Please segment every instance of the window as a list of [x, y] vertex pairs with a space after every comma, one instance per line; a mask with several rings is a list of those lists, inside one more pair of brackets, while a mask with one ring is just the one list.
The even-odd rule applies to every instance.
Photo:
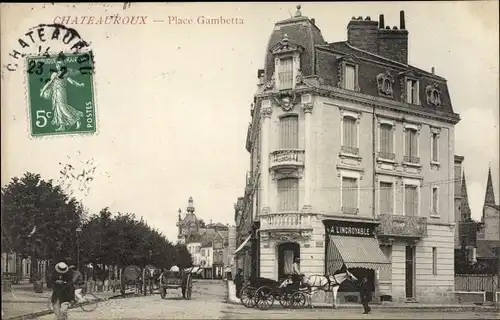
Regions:
[[406, 102], [410, 104], [419, 104], [419, 91], [418, 93], [419, 86], [418, 81], [413, 79], [407, 79], [406, 98]]
[[344, 152], [357, 155], [359, 151], [357, 147], [357, 120], [352, 117], [348, 116], [343, 118], [342, 124], [343, 128], [343, 138], [341, 150]]
[[346, 64], [345, 66], [344, 89], [351, 90], [355, 90], [356, 86], [356, 68], [354, 65]]
[[380, 126], [380, 148], [379, 157], [384, 159], [393, 160], [395, 159], [394, 150], [394, 138], [393, 127], [391, 124], [383, 123]]
[[201, 252], [201, 256], [205, 256], [205, 250], [202, 250]]
[[298, 178], [286, 178], [278, 180], [278, 185], [279, 209], [281, 211], [294, 211], [298, 210], [298, 201], [299, 197], [298, 186]]
[[410, 216], [417, 216], [418, 214], [418, 187], [414, 185], [405, 185], [404, 187], [405, 209], [405, 215]]
[[357, 213], [358, 207], [358, 185], [357, 178], [347, 177], [342, 177], [342, 212], [347, 213], [353, 214]]
[[292, 89], [293, 83], [293, 60], [290, 56], [290, 58], [284, 58], [280, 59], [280, 69], [279, 74], [280, 88], [281, 90], [288, 89]]
[[439, 162], [438, 155], [438, 146], [439, 138], [437, 133], [432, 133], [432, 161], [435, 162]]
[[380, 214], [392, 214], [393, 212], [393, 205], [394, 201], [393, 192], [393, 183], [389, 182], [380, 182]]
[[406, 128], [405, 133], [405, 152], [404, 161], [410, 163], [415, 163], [415, 164], [419, 163], [418, 152], [417, 130]]
[[288, 116], [280, 118], [280, 124], [279, 131], [280, 129], [279, 140], [279, 149], [298, 149], [298, 139], [299, 141], [298, 131], [299, 127], [298, 122], [298, 115], [290, 115]]
[[437, 275], [437, 249], [438, 248], [434, 247], [432, 249], [432, 271], [433, 275]]
[[432, 204], [431, 213], [432, 215], [436, 215], [438, 214], [439, 198], [439, 189], [436, 187], [432, 187]]

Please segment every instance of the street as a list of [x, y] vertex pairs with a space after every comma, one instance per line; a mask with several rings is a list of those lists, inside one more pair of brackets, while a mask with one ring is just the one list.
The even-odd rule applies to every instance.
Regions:
[[[491, 312], [435, 312], [412, 310], [399, 311], [395, 309], [373, 310], [372, 314], [364, 315], [361, 308], [349, 309], [315, 309], [285, 310], [278, 305], [269, 310], [263, 311], [256, 309], [248, 309], [243, 306], [225, 303], [226, 290], [224, 283], [205, 283], [202, 281], [194, 283], [192, 300], [183, 300], [180, 296], [180, 292], [169, 292], [166, 300], [162, 300], [158, 294], [150, 296], [111, 300], [101, 303], [94, 312], [84, 312], [78, 308], [70, 310], [69, 319], [249, 319], [257, 317], [269, 319], [280, 319], [284, 318], [293, 319], [396, 319], [407, 318], [430, 319], [498, 319], [498, 314]], [[53, 314], [38, 319], [55, 319]]]

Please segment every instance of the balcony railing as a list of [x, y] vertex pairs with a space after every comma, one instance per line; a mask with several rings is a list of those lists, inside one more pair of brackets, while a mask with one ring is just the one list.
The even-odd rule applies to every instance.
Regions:
[[359, 148], [355, 147], [347, 146], [341, 146], [341, 152], [354, 155], [359, 155]]
[[260, 216], [260, 224], [261, 222], [260, 230], [292, 230], [311, 229], [311, 215], [301, 214], [303, 213], [272, 213]]
[[410, 216], [394, 215], [382, 214], [378, 216], [380, 223], [376, 230], [377, 236], [384, 236], [394, 238], [421, 238], [427, 236], [427, 217]]
[[284, 166], [285, 167], [296, 166], [294, 167], [300, 166], [304, 166], [304, 150], [294, 149], [283, 149], [274, 151], [270, 155], [270, 168], [275, 168]]
[[415, 164], [419, 164], [420, 163], [420, 159], [419, 157], [411, 156], [404, 156], [403, 161], [407, 163]]
[[394, 161], [395, 159], [395, 154], [393, 153], [382, 152], [378, 152], [377, 156], [379, 159], [388, 160]]

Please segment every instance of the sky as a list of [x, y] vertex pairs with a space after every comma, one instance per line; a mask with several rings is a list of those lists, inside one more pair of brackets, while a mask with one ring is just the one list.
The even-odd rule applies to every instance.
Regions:
[[[244, 191], [246, 173], [250, 165], [250, 156], [245, 148], [246, 132], [250, 119], [250, 105], [257, 88], [257, 70], [263, 68], [266, 46], [275, 22], [288, 18], [295, 13], [297, 3], [165, 3], [131, 4], [125, 10], [123, 3], [111, 4], [2, 4], [1, 19], [2, 96], [1, 101], [2, 185], [28, 171], [41, 174], [44, 179], [59, 180], [62, 161], [83, 169], [85, 161], [92, 159], [98, 166], [88, 193], [74, 193], [94, 213], [107, 206], [113, 212], [133, 212], [164, 233], [171, 241], [176, 239], [177, 208], [186, 209], [188, 197], [193, 196], [197, 217], [234, 225], [234, 204]], [[495, 195], [499, 203], [499, 116], [498, 1], [459, 2], [374, 2], [302, 3], [302, 15], [315, 18], [326, 42], [346, 40], [346, 26], [352, 16], [371, 16], [374, 21], [383, 13], [386, 25], [399, 25], [399, 10], [406, 11], [406, 27], [409, 31], [409, 64], [430, 71], [435, 66], [437, 74], [447, 79], [454, 110], [462, 119], [456, 127], [455, 153], [463, 156], [470, 204], [473, 218], [480, 219], [485, 190], [488, 167], [491, 162]], [[91, 46], [95, 56], [95, 80], [98, 132], [91, 136], [60, 136], [32, 139], [29, 134], [25, 74], [20, 70], [9, 72], [3, 66], [13, 59], [8, 54], [20, 47], [16, 40], [36, 24], [53, 22], [56, 17], [115, 16], [147, 16], [147, 24], [71, 24]], [[190, 17], [195, 20], [200, 16], [242, 18], [243, 24], [210, 25], [193, 23], [189, 25], [169, 24], [170, 19], [180, 21]]]

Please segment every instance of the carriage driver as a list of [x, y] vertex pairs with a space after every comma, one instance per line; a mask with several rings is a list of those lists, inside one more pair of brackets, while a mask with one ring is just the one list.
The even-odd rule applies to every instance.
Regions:
[[301, 275], [300, 268], [300, 259], [299, 257], [295, 257], [294, 262], [292, 268], [292, 279], [294, 283], [300, 283], [302, 274]]

